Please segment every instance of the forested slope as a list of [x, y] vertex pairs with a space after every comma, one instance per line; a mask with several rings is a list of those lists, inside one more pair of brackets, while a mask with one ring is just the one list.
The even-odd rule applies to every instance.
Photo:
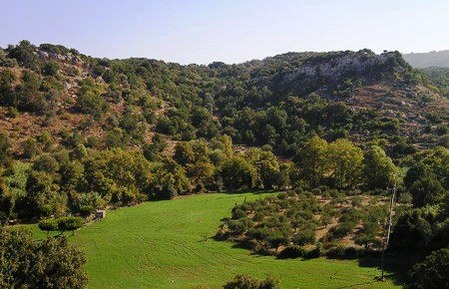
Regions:
[[359, 142], [380, 137], [390, 143], [404, 142], [428, 147], [436, 142], [435, 134], [445, 131], [447, 102], [433, 86], [423, 85], [422, 75], [412, 69], [396, 51], [377, 55], [368, 50], [322, 53], [291, 53], [235, 65], [213, 63], [207, 66], [190, 65], [186, 66], [147, 59], [108, 60], [92, 58], [60, 46], [46, 45], [36, 47], [26, 42], [1, 51], [1, 126], [12, 141], [14, 154], [20, 155], [23, 151], [19, 144], [30, 136], [48, 132], [54, 137], [52, 144], [66, 145], [81, 135], [90, 146], [102, 148], [111, 147], [140, 147], [150, 141], [155, 131], [172, 140], [189, 140], [201, 137], [209, 139], [220, 134], [232, 136], [234, 143], [255, 146], [270, 145], [277, 154], [294, 157], [305, 140], [317, 133], [331, 141], [345, 136]]

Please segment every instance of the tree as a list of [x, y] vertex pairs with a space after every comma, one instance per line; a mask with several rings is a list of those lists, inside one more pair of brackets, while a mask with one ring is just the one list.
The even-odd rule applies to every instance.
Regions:
[[105, 144], [107, 148], [124, 148], [125, 146], [125, 136], [123, 130], [117, 127], [109, 131], [108, 131], [104, 139]]
[[166, 140], [161, 136], [159, 134], [155, 134], [153, 138], [151, 143], [148, 143], [144, 144], [143, 149], [143, 153], [145, 157], [148, 161], [154, 161], [159, 160], [159, 157], [161, 153], [165, 150], [168, 144]]
[[3, 174], [3, 171], [0, 166], [0, 226], [9, 218], [13, 211], [14, 207], [14, 201], [15, 201], [7, 184], [6, 183], [6, 179]]
[[425, 178], [414, 182], [410, 188], [410, 192], [412, 195], [413, 203], [415, 207], [421, 207], [427, 205], [431, 205], [436, 204], [441, 201], [444, 196], [445, 191], [440, 182], [429, 178]]
[[449, 280], [449, 249], [441, 249], [431, 253], [430, 255], [426, 257], [424, 261], [415, 265], [410, 272], [411, 281], [410, 286], [411, 289], [433, 289], [448, 288]]
[[374, 235], [370, 234], [361, 234], [355, 238], [355, 244], [359, 245], [363, 245], [366, 249], [367, 248], [371, 246], [380, 247], [382, 243], [382, 241]]
[[243, 158], [238, 156], [228, 159], [223, 165], [221, 171], [221, 175], [223, 179], [223, 183], [226, 189], [237, 189], [245, 187], [246, 188], [252, 188], [256, 185], [257, 173], [254, 167], [248, 162]]
[[104, 113], [108, 108], [107, 103], [103, 97], [104, 89], [102, 85], [96, 82], [92, 79], [86, 79], [80, 82], [80, 87], [78, 95], [77, 104], [77, 108], [83, 113], [92, 115], [96, 119], [101, 118]]
[[318, 137], [319, 136], [314, 136], [306, 143], [299, 153], [299, 168], [302, 176], [307, 183], [314, 187], [320, 184], [326, 174], [328, 165], [326, 161], [326, 154], [328, 150], [328, 143], [324, 140]]
[[7, 106], [15, 106], [14, 84], [15, 80], [16, 82], [16, 77], [12, 70], [8, 69], [7, 69], [0, 71], [0, 104]]
[[59, 66], [56, 62], [52, 61], [46, 61], [42, 69], [42, 71], [43, 75], [52, 76], [56, 76], [59, 71], [60, 67]]
[[363, 164], [363, 170], [364, 182], [367, 189], [384, 189], [391, 184], [392, 184], [397, 176], [398, 170], [391, 160], [386, 154], [384, 150], [380, 147], [374, 145], [366, 152], [364, 157]]
[[45, 172], [46, 172], [51, 175], [54, 176], [57, 171], [60, 169], [58, 161], [55, 158], [48, 154], [43, 154], [38, 157], [33, 165], [33, 169], [38, 171]]
[[234, 152], [233, 147], [232, 138], [227, 135], [222, 135], [215, 137], [210, 141], [210, 145], [209, 145], [212, 150], [219, 149], [229, 157], [232, 156], [233, 152]]
[[329, 145], [328, 152], [329, 172], [335, 186], [338, 188], [344, 189], [353, 188], [360, 184], [361, 179], [363, 155], [362, 150], [346, 139], [339, 139]]
[[15, 100], [14, 107], [36, 113], [42, 113], [47, 111], [49, 103], [45, 97], [42, 88], [43, 83], [41, 75], [31, 71], [24, 71], [21, 79], [21, 83], [17, 86], [16, 91], [17, 89]]
[[9, 162], [9, 151], [11, 146], [9, 137], [2, 133], [0, 133], [0, 165], [4, 165]]
[[280, 169], [279, 164], [276, 157], [272, 152], [263, 150], [258, 148], [252, 148], [245, 153], [245, 156], [257, 170], [258, 177], [264, 189], [271, 189], [276, 186], [280, 183]]
[[53, 182], [53, 178], [47, 172], [33, 171], [30, 172], [26, 185], [27, 194], [21, 202], [20, 207], [24, 216], [31, 217], [36, 217], [49, 216], [56, 213], [61, 214], [65, 207], [64, 200], [58, 193], [58, 188]]
[[38, 150], [37, 145], [36, 139], [31, 137], [27, 139], [22, 143], [23, 155], [24, 157], [29, 159], [33, 158], [36, 154]]
[[41, 241], [34, 240], [31, 232], [20, 229], [0, 229], [0, 264], [0, 288], [37, 288], [60, 289], [66, 288], [75, 289], [86, 289], [88, 277], [83, 267], [87, 261], [85, 254], [70, 244], [65, 236], [47, 238]]
[[193, 150], [192, 146], [190, 142], [178, 142], [175, 147], [175, 150], [173, 158], [175, 161], [181, 165], [185, 165], [188, 164], [193, 163], [195, 159], [195, 154]]
[[217, 189], [215, 183], [215, 178], [214, 180], [215, 172], [215, 167], [212, 163], [204, 161], [200, 161], [193, 164], [187, 165], [187, 174], [194, 184], [196, 184], [201, 187], [204, 187], [208, 189]]
[[20, 65], [30, 69], [37, 70], [39, 66], [39, 59], [37, 54], [35, 53], [36, 47], [26, 40], [22, 40], [19, 44], [19, 45], [8, 48], [9, 52], [9, 57], [14, 58], [15, 58]]

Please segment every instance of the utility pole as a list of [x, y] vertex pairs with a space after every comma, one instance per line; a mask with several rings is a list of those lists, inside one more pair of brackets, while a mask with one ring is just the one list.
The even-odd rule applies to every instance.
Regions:
[[389, 244], [390, 235], [391, 231], [393, 214], [394, 214], [394, 207], [396, 199], [397, 187], [397, 180], [396, 180], [393, 187], [393, 194], [391, 198], [390, 206], [389, 211], [389, 216], [388, 216], [386, 225], [387, 227], [387, 233], [386, 238], [384, 242], [383, 248], [381, 256], [381, 279], [379, 280], [383, 280], [385, 279], [384, 274], [384, 270], [385, 270], [384, 266], [385, 260], [385, 254]]

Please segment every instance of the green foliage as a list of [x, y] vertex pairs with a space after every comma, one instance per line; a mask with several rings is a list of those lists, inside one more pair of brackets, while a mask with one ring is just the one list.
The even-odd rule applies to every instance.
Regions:
[[48, 61], [43, 65], [42, 72], [43, 74], [49, 76], [57, 76], [58, 73], [60, 69], [59, 65], [56, 62], [52, 61]]
[[32, 170], [29, 175], [26, 184], [27, 195], [21, 199], [17, 209], [23, 217], [44, 217], [56, 214], [61, 214], [65, 208], [65, 198], [57, 192], [57, 185], [53, 183], [53, 178], [47, 172], [36, 171]]
[[444, 288], [449, 282], [449, 249], [439, 249], [441, 250], [434, 251], [421, 262], [415, 265], [410, 272], [411, 283], [410, 284], [410, 288], [417, 289], [429, 289]]
[[26, 40], [22, 40], [17, 46], [13, 46], [8, 49], [8, 56], [17, 60], [17, 61], [20, 65], [33, 70], [37, 70], [39, 66], [39, 60], [37, 54], [35, 53], [36, 49], [36, 47]]
[[70, 245], [66, 237], [62, 236], [54, 238], [48, 238], [41, 241], [34, 240], [31, 233], [20, 229], [12, 230], [0, 229], [0, 260], [2, 264], [0, 268], [0, 287], [5, 288], [65, 288], [82, 289], [87, 287], [87, 275], [83, 268], [87, 260], [84, 253]]
[[382, 148], [378, 146], [373, 146], [365, 153], [363, 163], [364, 167], [363, 172], [363, 176], [365, 179], [365, 184], [366, 188], [371, 190], [378, 189], [384, 189], [389, 186], [392, 185], [397, 178], [398, 170], [391, 160], [386, 154]]
[[22, 143], [23, 152], [23, 156], [26, 158], [30, 159], [34, 157], [37, 154], [38, 150], [36, 139], [32, 138], [29, 138]]
[[4, 165], [8, 163], [9, 161], [10, 146], [11, 146], [9, 137], [3, 133], [0, 132], [0, 165]]
[[221, 171], [221, 175], [223, 179], [223, 183], [225, 188], [229, 190], [243, 188], [253, 188], [256, 184], [257, 173], [254, 167], [243, 158], [235, 156], [229, 159], [224, 162]]
[[445, 193], [445, 191], [441, 184], [437, 181], [427, 178], [415, 181], [410, 188], [410, 192], [412, 195], [413, 203], [415, 207], [421, 207], [427, 205], [427, 204], [432, 205], [439, 203], [442, 199]]
[[328, 161], [330, 176], [330, 178], [335, 187], [340, 189], [355, 188], [361, 183], [362, 161], [364, 157], [362, 150], [349, 141], [344, 139], [339, 139], [329, 145], [327, 155], [328, 153]]
[[0, 71], [0, 104], [7, 106], [13, 106], [15, 103], [15, 99], [16, 95], [14, 93], [14, 89], [15, 85], [16, 77], [12, 70], [8, 69], [7, 69]]
[[279, 289], [281, 288], [278, 281], [274, 279], [270, 278], [268, 278], [264, 280], [259, 280], [255, 278], [248, 275], [238, 275], [234, 277], [234, 279], [230, 281], [223, 286], [224, 289]]
[[101, 84], [97, 83], [92, 79], [86, 79], [79, 82], [80, 88], [78, 94], [77, 104], [77, 108], [83, 113], [92, 115], [93, 117], [97, 119], [101, 118], [108, 108], [107, 103], [103, 97], [104, 89]]
[[316, 135], [307, 142], [299, 154], [297, 164], [300, 171], [300, 175], [311, 188], [323, 184], [328, 184], [335, 188], [342, 189], [348, 189], [357, 188], [362, 182], [363, 161], [364, 157], [362, 150], [349, 141], [344, 139], [340, 139], [330, 144]]
[[39, 229], [45, 231], [49, 232], [58, 230], [58, 223], [57, 219], [51, 218], [49, 219], [45, 219], [40, 221], [38, 224]]
[[86, 181], [84, 191], [89, 192], [98, 192], [102, 197], [115, 203], [121, 203], [125, 204], [137, 202], [143, 193], [148, 191], [148, 187], [152, 176], [149, 163], [141, 154], [128, 153], [118, 148], [113, 150], [108, 150], [97, 153], [93, 156], [85, 161], [84, 172], [84, 176]]
[[306, 229], [299, 232], [298, 233], [294, 238], [294, 244], [302, 246], [308, 244], [314, 244], [316, 241], [316, 234], [314, 230], [308, 229]]
[[145, 157], [148, 161], [156, 161], [160, 160], [159, 156], [163, 153], [167, 146], [167, 143], [164, 138], [157, 134], [153, 137], [153, 138], [151, 143], [145, 143], [142, 149]]
[[56, 220], [57, 222], [58, 227], [57, 227], [59, 231], [63, 232], [66, 231], [74, 231], [80, 228], [81, 228], [84, 223], [84, 219], [79, 217], [61, 217]]

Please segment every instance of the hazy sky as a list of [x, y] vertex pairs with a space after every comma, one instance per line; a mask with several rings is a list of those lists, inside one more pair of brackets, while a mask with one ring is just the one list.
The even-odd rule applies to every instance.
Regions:
[[113, 58], [146, 57], [184, 63], [209, 63], [213, 61], [232, 63], [293, 51], [321, 51], [369, 48], [377, 52], [388, 50], [398, 50], [402, 52], [420, 52], [449, 49], [449, 0], [233, 0], [57, 0], [0, 0], [0, 46], [5, 48], [7, 44], [15, 44], [24, 38], [35, 44], [46, 43], [61, 44], [92, 56]]

